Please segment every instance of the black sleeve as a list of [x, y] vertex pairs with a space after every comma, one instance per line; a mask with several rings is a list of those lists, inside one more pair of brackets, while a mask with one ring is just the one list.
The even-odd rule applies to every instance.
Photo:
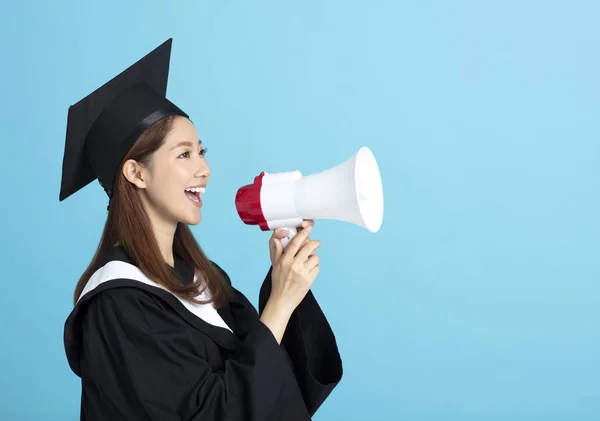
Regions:
[[[341, 358], [334, 334], [324, 314], [316, 300], [313, 294], [310, 290], [292, 314], [281, 344], [288, 355], [303, 396], [308, 411], [312, 417], [340, 381], [343, 373]], [[271, 266], [261, 287], [259, 295], [259, 310], [261, 314], [270, 295], [272, 266]]]
[[221, 369], [214, 369], [202, 356], [203, 346], [191, 346], [189, 329], [173, 311], [165, 311], [166, 304], [151, 294], [136, 288], [123, 287], [104, 291], [90, 302], [82, 324], [83, 338], [81, 357], [81, 374], [86, 410], [94, 414], [87, 419], [124, 420], [188, 420], [192, 421], [243, 420], [259, 421], [267, 419], [273, 411], [280, 411], [278, 398], [287, 381], [294, 381], [292, 370], [271, 331], [260, 320], [225, 362]]

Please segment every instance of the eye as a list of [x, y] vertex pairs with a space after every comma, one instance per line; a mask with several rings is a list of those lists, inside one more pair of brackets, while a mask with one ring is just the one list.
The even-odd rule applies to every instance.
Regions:
[[205, 147], [201, 149], [200, 154], [202, 156], [206, 155], [206, 154], [208, 150], [208, 149], [209, 148]]
[[190, 152], [188, 151], [185, 152], [179, 155], [179, 158], [183, 157], [185, 158], [189, 157]]

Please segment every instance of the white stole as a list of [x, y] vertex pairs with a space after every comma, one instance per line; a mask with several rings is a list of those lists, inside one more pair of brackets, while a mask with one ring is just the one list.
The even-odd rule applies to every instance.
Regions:
[[[88, 281], [79, 298], [78, 302], [88, 293], [92, 291], [100, 285], [106, 282], [117, 279], [126, 279], [138, 281], [151, 286], [159, 288], [170, 293], [175, 297], [193, 314], [208, 323], [215, 326], [231, 330], [216, 310], [211, 304], [199, 304], [193, 303], [179, 297], [161, 285], [148, 278], [136, 265], [116, 260], [109, 262], [97, 270]], [[198, 298], [204, 300], [208, 298], [206, 289]], [[196, 275], [193, 279], [196, 280]]]

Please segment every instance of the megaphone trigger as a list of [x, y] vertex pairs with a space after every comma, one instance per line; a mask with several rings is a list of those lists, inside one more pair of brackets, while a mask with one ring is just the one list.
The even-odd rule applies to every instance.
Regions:
[[284, 237], [281, 241], [284, 250], [286, 250], [287, 246], [297, 233], [297, 228], [293, 227], [283, 227], [283, 229], [289, 232], [288, 236]]

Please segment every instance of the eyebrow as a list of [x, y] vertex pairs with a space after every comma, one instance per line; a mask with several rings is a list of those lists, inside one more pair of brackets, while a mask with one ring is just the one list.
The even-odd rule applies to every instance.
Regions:
[[[171, 150], [175, 149], [179, 147], [184, 146], [193, 147], [193, 146], [192, 142], [187, 141], [183, 141], [176, 144], [176, 145], [169, 149]], [[198, 142], [201, 146], [202, 144], [202, 142], [199, 138]]]

